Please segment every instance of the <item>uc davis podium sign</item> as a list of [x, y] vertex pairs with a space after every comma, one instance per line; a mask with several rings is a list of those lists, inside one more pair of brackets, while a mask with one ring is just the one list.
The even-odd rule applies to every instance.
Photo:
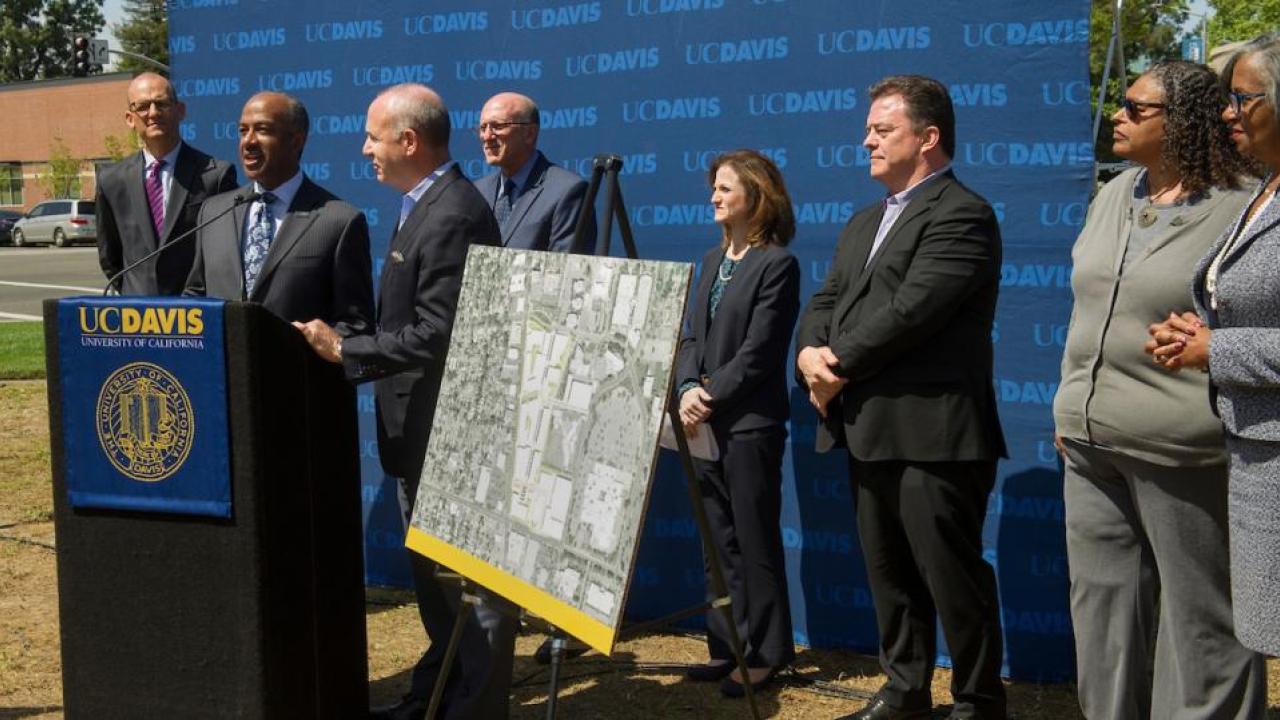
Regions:
[[82, 298], [59, 301], [57, 316], [60, 352], [61, 400], [65, 428], [65, 474], [71, 506], [229, 517], [232, 511], [229, 462], [223, 300]]

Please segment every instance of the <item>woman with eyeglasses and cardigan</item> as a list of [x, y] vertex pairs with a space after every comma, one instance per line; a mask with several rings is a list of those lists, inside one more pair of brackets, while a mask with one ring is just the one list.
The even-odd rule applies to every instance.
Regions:
[[1136, 165], [1104, 185], [1093, 201], [1072, 253], [1074, 303], [1054, 408], [1056, 442], [1064, 462], [1065, 518], [1080, 702], [1085, 717], [1110, 720], [1157, 718], [1257, 718], [1265, 710], [1266, 680], [1261, 659], [1238, 642], [1233, 634], [1227, 534], [1227, 463], [1221, 426], [1207, 405], [1207, 379], [1199, 373], [1167, 374], [1142, 353], [1141, 340], [1150, 324], [1193, 307], [1190, 286], [1195, 264], [1248, 199], [1238, 185], [1247, 168], [1217, 117], [1227, 102], [1215, 75], [1205, 66], [1178, 61], [1156, 65], [1133, 82], [1114, 117], [1113, 152]]
[[[780, 524], [781, 472], [789, 408], [787, 365], [792, 334], [799, 310], [800, 269], [796, 257], [785, 248], [796, 232], [792, 206], [779, 170], [770, 160], [752, 149], [720, 154], [711, 164], [708, 176], [715, 219], [722, 229], [722, 240], [705, 254], [677, 359], [676, 400], [686, 433], [712, 432], [721, 454], [717, 460], [693, 459], [712, 536], [708, 539], [723, 568], [738, 636], [743, 642], [749, 677], [743, 678], [735, 666], [730, 630], [718, 609], [707, 612], [709, 663], [690, 667], [686, 676], [694, 681], [721, 681], [721, 693], [732, 698], [743, 695], [745, 681], [760, 689], [795, 657]], [[714, 599], [708, 571], [708, 599]]]
[[1223, 73], [1230, 102], [1221, 115], [1237, 148], [1265, 170], [1264, 178], [1246, 205], [1198, 265], [1193, 289], [1198, 315], [1185, 314], [1152, 327], [1148, 347], [1157, 362], [1171, 370], [1192, 368], [1207, 372], [1217, 413], [1225, 428], [1230, 463], [1229, 506], [1231, 579], [1236, 634], [1246, 646], [1272, 656], [1280, 655], [1280, 203], [1276, 199], [1280, 176], [1280, 35], [1266, 35], [1248, 43], [1232, 58]]

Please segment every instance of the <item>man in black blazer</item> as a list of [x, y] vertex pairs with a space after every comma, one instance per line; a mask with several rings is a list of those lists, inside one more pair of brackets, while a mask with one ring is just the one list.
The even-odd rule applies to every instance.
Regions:
[[[320, 320], [298, 325], [320, 356], [344, 365], [348, 377], [356, 381], [376, 379], [379, 453], [386, 474], [399, 478], [405, 495], [405, 520], [416, 494], [442, 378], [468, 248], [473, 244], [498, 245], [499, 231], [489, 207], [451, 159], [448, 148], [451, 121], [442, 99], [425, 85], [407, 84], [388, 88], [373, 101], [367, 113], [364, 155], [371, 159], [379, 180], [402, 193], [397, 229], [391, 239], [380, 279], [377, 332], [367, 335], [342, 338]], [[467, 613], [456, 666], [449, 671], [442, 718], [507, 718], [515, 623], [510, 616], [493, 617], [482, 629], [474, 613]], [[398, 704], [374, 712], [375, 718], [418, 720], [424, 716], [456, 615], [457, 591], [442, 587], [434, 576], [437, 564], [414, 552], [410, 557], [420, 617], [432, 643], [414, 668], [410, 690]]]
[[[104, 274], [109, 280], [128, 265], [194, 228], [201, 205], [207, 197], [236, 188], [236, 173], [233, 166], [203, 153], [182, 141], [178, 130], [186, 112], [168, 80], [154, 73], [142, 73], [129, 84], [126, 123], [139, 137], [144, 148], [121, 161], [100, 168], [97, 175], [95, 205], [99, 261]], [[194, 243], [189, 239], [136, 268], [112, 284], [115, 289], [125, 295], [174, 295], [181, 294], [194, 257]]]
[[[478, 133], [486, 162], [499, 170], [474, 182], [488, 204], [493, 208], [501, 230], [503, 247], [589, 254], [594, 252], [596, 232], [592, 209], [584, 204], [588, 184], [581, 177], [551, 163], [537, 147], [541, 116], [533, 99], [516, 93], [504, 92], [491, 97], [481, 109]], [[590, 214], [581, 246], [571, 247], [579, 215], [584, 210]]]
[[870, 152], [871, 175], [888, 188], [888, 198], [857, 213], [842, 232], [829, 275], [802, 315], [798, 337], [797, 374], [823, 420], [817, 448], [848, 447], [859, 533], [880, 631], [880, 661], [889, 678], [875, 698], [851, 718], [869, 720], [928, 717], [931, 706], [930, 685], [935, 656], [935, 611], [953, 659], [953, 718], [1005, 718], [1006, 704], [1000, 677], [1002, 637], [994, 571], [982, 556], [981, 532], [998, 459], [1006, 454], [992, 387], [992, 346], [990, 337], [998, 289], [1002, 241], [990, 204], [957, 181], [949, 168], [955, 145], [954, 112], [945, 85], [921, 76], [891, 76], [872, 86], [864, 145]]
[[[362, 212], [307, 179], [299, 167], [309, 128], [308, 114], [301, 102], [285, 94], [266, 92], [252, 96], [244, 107], [239, 123], [239, 152], [246, 177], [254, 182], [238, 190], [208, 199], [201, 211], [198, 222], [214, 221], [197, 232], [196, 252], [185, 294], [258, 302], [285, 321], [326, 320], [345, 336], [369, 332], [373, 315], [372, 276], [367, 223]], [[254, 193], [264, 194], [257, 201], [243, 202]]]

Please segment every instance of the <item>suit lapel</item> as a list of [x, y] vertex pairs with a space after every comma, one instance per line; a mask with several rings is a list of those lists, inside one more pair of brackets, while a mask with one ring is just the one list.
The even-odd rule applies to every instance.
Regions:
[[726, 253], [721, 249], [714, 255], [712, 263], [705, 265], [699, 279], [695, 301], [695, 309], [699, 311], [694, 318], [701, 316], [702, 320], [694, 329], [696, 337], [699, 341], [699, 367], [701, 367], [702, 351], [705, 346], [711, 322], [709, 301], [712, 287], [720, 266]]
[[503, 234], [502, 241], [503, 246], [507, 245], [511, 237], [533, 205], [537, 197], [542, 191], [547, 168], [550, 164], [539, 151], [527, 182], [529, 187], [522, 192], [511, 212], [507, 222], [502, 230]]
[[933, 207], [944, 190], [954, 179], [949, 170], [915, 195], [896, 220], [874, 255], [867, 261], [874, 238], [884, 214], [884, 205], [876, 212], [868, 214], [867, 222], [860, 228], [857, 236], [859, 244], [847, 272], [857, 278], [850, 292], [841, 295], [845, 304], [837, 309], [833, 326], [837, 328], [860, 297], [890, 246], [903, 233], [910, 222]]
[[144, 239], [148, 244], [148, 249], [153, 249], [158, 246], [158, 241], [152, 224], [145, 185], [145, 167], [146, 163], [144, 154], [140, 151], [131, 157], [127, 173], [126, 191], [130, 207], [146, 210], [142, 215], [143, 225], [151, 231], [144, 233]]
[[[226, 233], [227, 241], [223, 249], [230, 257], [230, 261], [226, 263], [208, 263], [213, 267], [227, 267], [233, 269], [236, 276], [235, 283], [240, 289], [239, 296], [244, 299], [244, 276], [242, 243], [244, 238], [246, 217], [251, 203], [244, 203], [233, 208], [230, 215], [232, 226], [231, 231]], [[248, 194], [254, 191], [254, 184], [250, 183], [238, 189], [237, 194]]]
[[403, 225], [396, 234], [397, 236], [402, 234], [408, 237], [413, 237], [417, 229], [426, 219], [429, 213], [429, 208], [448, 185], [462, 178], [461, 172], [455, 163], [451, 168], [434, 182], [417, 202]]
[[852, 307], [866, 283], [870, 268], [866, 267], [871, 247], [885, 208], [882, 202], [876, 207], [868, 208], [855, 217], [849, 229], [851, 240], [851, 253], [841, 269], [850, 280], [855, 291], [841, 293], [833, 315], [834, 319], [832, 327], [837, 327]]
[[188, 188], [194, 184], [196, 169], [190, 150], [184, 143], [176, 158], [169, 196], [166, 205], [164, 227], [161, 239], [162, 243], [168, 241], [172, 232], [177, 219], [188, 198]]
[[856, 227], [854, 228], [852, 250], [847, 269], [852, 275], [859, 276], [867, 265], [867, 261], [874, 241], [875, 232], [885, 212], [883, 201], [878, 207], [866, 212], [855, 221]]
[[[852, 294], [855, 298], [862, 292], [890, 247], [905, 231], [906, 227], [916, 218], [928, 211], [934, 206], [943, 190], [952, 180], [952, 175], [948, 172], [933, 181], [929, 187], [925, 187], [910, 200], [908, 205], [897, 218], [861, 274]], [[874, 231], [871, 236], [874, 242]]]
[[277, 235], [272, 241], [262, 268], [255, 283], [255, 296], [260, 294], [269, 285], [268, 281], [275, 268], [279, 266], [299, 242], [315, 219], [317, 202], [316, 187], [310, 180], [304, 177], [303, 181], [292, 201]]
[[[1243, 231], [1240, 238], [1229, 251], [1222, 264], [1223, 266], [1232, 261], [1242, 253], [1246, 247], [1280, 223], [1280, 202], [1273, 196], [1259, 212], [1251, 227]], [[1249, 207], [1264, 191], [1271, 176], [1269, 176], [1260, 183], [1259, 188], [1250, 202], [1243, 211], [1236, 227], [1240, 227], [1245, 221]]]

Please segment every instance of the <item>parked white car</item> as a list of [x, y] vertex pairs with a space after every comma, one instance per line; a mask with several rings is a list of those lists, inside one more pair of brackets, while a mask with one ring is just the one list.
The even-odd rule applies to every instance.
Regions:
[[50, 243], [58, 247], [65, 247], [78, 242], [96, 243], [96, 227], [94, 202], [90, 200], [52, 200], [37, 204], [28, 213], [15, 223], [12, 229], [12, 244], [17, 247], [42, 243]]

